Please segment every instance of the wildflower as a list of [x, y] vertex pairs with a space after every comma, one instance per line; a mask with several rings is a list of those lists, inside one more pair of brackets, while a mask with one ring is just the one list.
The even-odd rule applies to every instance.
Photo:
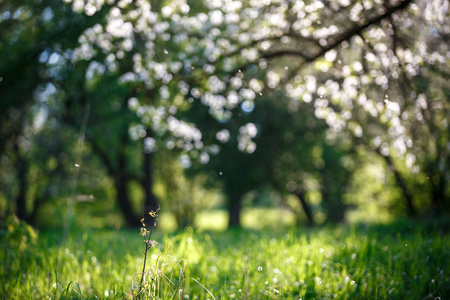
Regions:
[[152, 248], [157, 247], [155, 246], [159, 244], [159, 243], [153, 240], [149, 240], [148, 239], [147, 244], [150, 248]]
[[144, 237], [147, 235], [148, 231], [143, 227], [141, 227], [140, 231], [140, 235]]

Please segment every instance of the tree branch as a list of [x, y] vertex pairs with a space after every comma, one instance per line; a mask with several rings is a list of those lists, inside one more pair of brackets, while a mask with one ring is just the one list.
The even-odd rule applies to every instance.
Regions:
[[[322, 56], [330, 50], [335, 48], [345, 41], [349, 41], [353, 37], [358, 34], [362, 32], [369, 27], [380, 22], [384, 19], [389, 17], [396, 12], [403, 9], [407, 7], [412, 0], [405, 0], [400, 4], [396, 6], [389, 7], [385, 13], [374, 17], [370, 18], [364, 23], [362, 25], [351, 28], [346, 32], [342, 33], [337, 39], [332, 39], [332, 43], [328, 44], [329, 45], [323, 47], [320, 51], [313, 55], [304, 59], [308, 62], [311, 62]], [[290, 52], [290, 54], [302, 57], [305, 55], [302, 53], [294, 50]], [[279, 51], [270, 54], [271, 57], [277, 56], [277, 53], [284, 54], [283, 51]]]
[[[329, 38], [329, 42], [326, 46], [322, 46], [320, 50], [312, 55], [308, 55], [297, 49], [282, 49], [264, 53], [260, 57], [269, 59], [284, 56], [297, 56], [302, 58], [303, 60], [298, 69], [301, 69], [306, 64], [314, 61], [329, 51], [337, 47], [346, 41], [348, 41], [357, 35], [362, 33], [366, 29], [373, 25], [377, 24], [383, 20], [391, 16], [395, 13], [406, 8], [413, 0], [406, 0], [397, 5], [386, 8], [383, 14], [374, 16], [368, 19], [363, 23], [348, 29], [337, 37], [333, 38]], [[245, 69], [250, 63], [248, 63], [235, 69], [236, 71], [231, 72], [229, 78], [230, 78], [239, 70]]]

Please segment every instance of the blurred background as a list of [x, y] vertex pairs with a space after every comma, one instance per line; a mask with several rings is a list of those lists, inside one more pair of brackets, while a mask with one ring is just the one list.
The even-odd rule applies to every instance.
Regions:
[[440, 219], [448, 217], [450, 190], [448, 183], [450, 178], [450, 100], [449, 2], [436, 0], [292, 1], [288, 0], [202, 1], [170, 0], [17, 0], [0, 2], [0, 223], [12, 214], [39, 228], [115, 228], [140, 226], [140, 219], [161, 204], [159, 226], [168, 231], [186, 227], [222, 230], [230, 227], [279, 228], [350, 222], [387, 223], [400, 218]]

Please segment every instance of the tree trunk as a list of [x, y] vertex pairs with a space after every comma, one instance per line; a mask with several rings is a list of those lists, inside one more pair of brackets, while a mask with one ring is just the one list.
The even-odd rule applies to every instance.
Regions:
[[[332, 179], [329, 173], [322, 171], [322, 186], [321, 190], [322, 200], [327, 210], [327, 222], [335, 223], [339, 223], [345, 221], [345, 207], [341, 201], [342, 191], [342, 187], [340, 186], [336, 188], [336, 182], [333, 186]], [[346, 185], [342, 182], [338, 183], [338, 185]]]
[[237, 228], [241, 227], [241, 223], [240, 216], [242, 208], [242, 198], [243, 197], [240, 196], [236, 197], [232, 197], [228, 205], [229, 220], [228, 225], [229, 228]]
[[114, 187], [116, 191], [116, 195], [119, 207], [124, 217], [126, 222], [129, 227], [137, 227], [141, 226], [139, 219], [135, 215], [132, 209], [128, 193], [128, 184], [129, 180], [127, 177], [125, 169], [126, 163], [125, 164], [126, 159], [124, 150], [125, 144], [126, 136], [122, 138], [120, 146], [122, 148], [118, 151], [117, 158], [118, 164], [116, 166], [111, 162], [113, 161], [103, 149], [96, 143], [95, 139], [89, 139], [91, 145], [93, 150], [100, 158], [102, 162], [106, 168], [109, 176], [114, 179]]
[[431, 218], [435, 217], [437, 215], [441, 212], [443, 202], [445, 201], [445, 182], [442, 178], [444, 177], [439, 176], [437, 180], [439, 182], [435, 182], [436, 178], [430, 177], [433, 175], [429, 175], [429, 176], [431, 183], [432, 195], [431, 214]]
[[124, 216], [128, 226], [133, 227], [139, 227], [140, 223], [138, 219], [135, 215], [132, 209], [128, 193], [128, 182], [129, 180], [126, 175], [125, 166], [126, 165], [125, 160], [126, 160], [124, 151], [120, 151], [118, 159], [118, 166], [116, 174], [111, 174], [115, 179], [115, 186], [117, 193], [117, 197], [119, 206]]
[[25, 221], [31, 225], [36, 225], [36, 219], [39, 212], [40, 205], [46, 200], [39, 197], [36, 197], [34, 200], [34, 204], [33, 209], [29, 215], [27, 216], [27, 220]]
[[302, 206], [302, 208], [307, 217], [308, 221], [308, 225], [310, 226], [314, 225], [314, 223], [311, 209], [306, 201], [304, 192], [300, 190], [301, 191], [297, 191], [294, 193], [300, 202]]
[[28, 187], [28, 179], [27, 175], [28, 167], [27, 162], [20, 152], [17, 138], [13, 147], [16, 155], [17, 165], [16, 163], [17, 171], [17, 176], [19, 183], [19, 189], [18, 194], [16, 198], [16, 205], [17, 217], [22, 220], [27, 220], [26, 203], [26, 195]]
[[394, 175], [398, 185], [401, 189], [404, 197], [406, 201], [407, 208], [407, 212], [408, 216], [412, 217], [416, 215], [416, 210], [413, 203], [413, 197], [411, 193], [409, 191], [407, 187], [406, 183], [400, 173], [396, 168], [392, 160], [388, 155], [384, 156], [379, 151], [379, 154], [383, 157], [387, 164], [389, 169]]
[[140, 223], [138, 219], [134, 214], [131, 207], [128, 194], [128, 185], [127, 180], [123, 173], [124, 172], [119, 172], [116, 176], [114, 180], [118, 203], [126, 222], [129, 227], [139, 227]]
[[154, 218], [149, 215], [149, 211], [156, 211], [158, 204], [156, 197], [153, 192], [153, 153], [144, 151], [144, 177], [141, 183], [142, 183], [145, 193], [144, 209], [142, 213], [145, 222], [147, 226], [151, 226], [154, 222]]

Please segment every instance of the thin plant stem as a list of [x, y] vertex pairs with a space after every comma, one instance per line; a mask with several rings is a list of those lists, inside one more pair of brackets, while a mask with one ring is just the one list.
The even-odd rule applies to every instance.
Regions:
[[[140, 284], [139, 293], [141, 293], [142, 292], [144, 279], [146, 263], [148, 250], [153, 247], [152, 240], [151, 242], [151, 238], [153, 231], [154, 227], [156, 226], [157, 214], [159, 210], [159, 206], [152, 216], [154, 219], [154, 220], [150, 229], [147, 240], [145, 240], [145, 246], [146, 244], [144, 255], [144, 259], [142, 272]], [[145, 223], [144, 226], [145, 228]]]

